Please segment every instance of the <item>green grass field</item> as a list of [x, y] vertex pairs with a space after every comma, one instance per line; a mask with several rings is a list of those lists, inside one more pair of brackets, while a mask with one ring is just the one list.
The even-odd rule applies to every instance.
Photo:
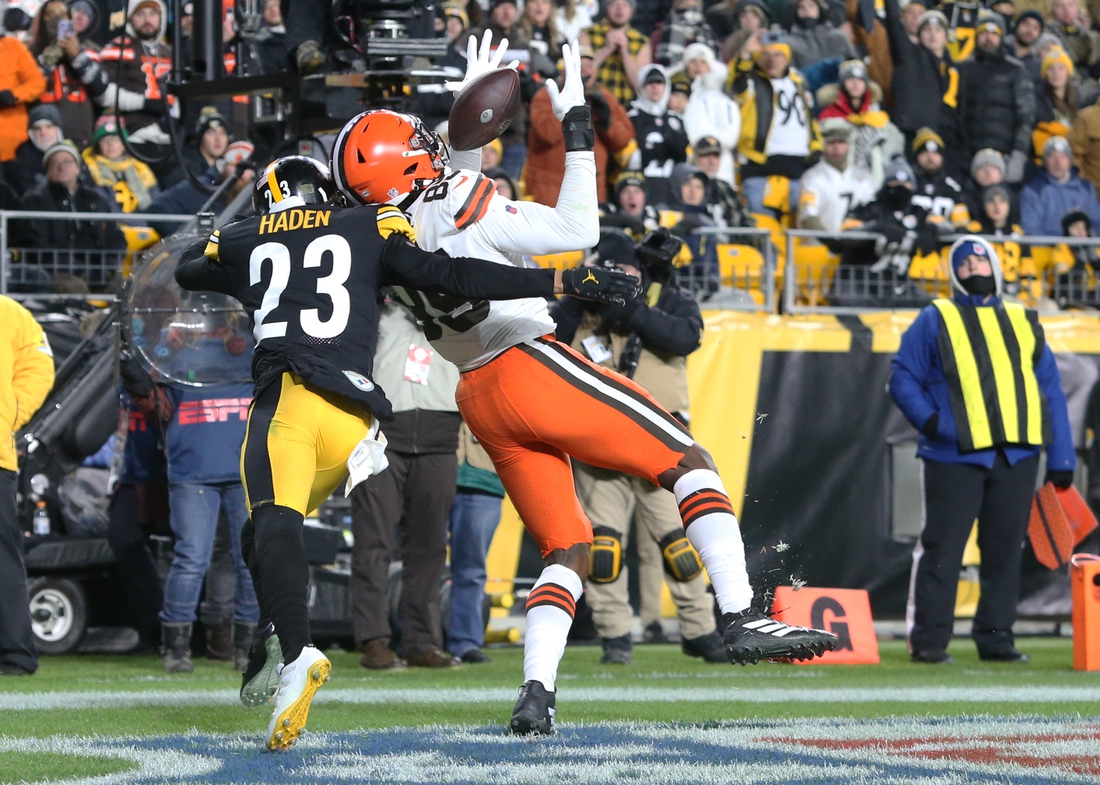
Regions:
[[[1088, 701], [1066, 702], [1046, 695], [1088, 692], [1100, 687], [1100, 674], [1072, 671], [1072, 643], [1067, 639], [1023, 639], [1019, 646], [1033, 657], [1028, 666], [980, 663], [969, 641], [959, 640], [951, 647], [958, 664], [947, 666], [911, 665], [901, 640], [881, 643], [881, 664], [868, 666], [801, 666], [768, 663], [746, 667], [711, 665], [683, 656], [677, 646], [637, 646], [632, 666], [601, 666], [599, 647], [569, 647], [562, 664], [558, 686], [558, 721], [565, 724], [606, 722], [715, 723], [749, 719], [941, 717], [980, 715], [1082, 716], [1100, 718], [1100, 705]], [[240, 678], [228, 665], [197, 661], [194, 675], [166, 675], [156, 657], [70, 656], [45, 658], [34, 677], [8, 677], [0, 681], [1, 735], [7, 739], [64, 736], [142, 737], [187, 734], [251, 734], [259, 744], [268, 715], [233, 704]], [[332, 651], [333, 679], [319, 695], [333, 694], [334, 700], [315, 703], [310, 716], [310, 732], [435, 725], [504, 727], [522, 674], [522, 648], [490, 649], [493, 663], [444, 671], [416, 669], [379, 673], [358, 668], [357, 655]], [[130, 765], [112, 758], [67, 758], [63, 763], [48, 756], [0, 751], [0, 782], [33, 782], [110, 773]], [[761, 703], [761, 697], [778, 691], [790, 698]], [[383, 690], [394, 699], [373, 703], [371, 693]], [[944, 688], [930, 697], [928, 688]], [[337, 694], [353, 696], [342, 703]]]

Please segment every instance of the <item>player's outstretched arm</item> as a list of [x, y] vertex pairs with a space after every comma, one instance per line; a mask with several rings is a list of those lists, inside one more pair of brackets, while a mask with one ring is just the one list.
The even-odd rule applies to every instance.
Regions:
[[470, 258], [431, 253], [418, 248], [401, 235], [394, 234], [387, 240], [382, 253], [382, 285], [402, 285], [433, 292], [480, 300], [502, 300], [538, 297], [545, 298], [564, 293], [584, 298], [621, 304], [637, 293], [638, 280], [619, 271], [588, 268], [570, 270], [526, 269]]
[[213, 259], [207, 252], [212, 241], [200, 240], [189, 247], [183, 254], [177, 264], [174, 275], [177, 283], [181, 288], [191, 291], [212, 291], [232, 296], [236, 296], [224, 268], [216, 258], [216, 251]]
[[546, 87], [555, 117], [561, 122], [566, 152], [565, 170], [556, 206], [552, 208], [533, 202], [508, 202], [498, 195], [493, 197], [494, 204], [478, 225], [489, 243], [501, 251], [521, 254], [540, 255], [587, 249], [598, 244], [600, 229], [596, 182], [596, 168], [593, 150], [595, 134], [580, 72], [579, 48], [575, 41], [572, 46], [565, 44], [562, 51], [565, 73], [564, 86], [559, 90], [555, 82], [548, 82]]

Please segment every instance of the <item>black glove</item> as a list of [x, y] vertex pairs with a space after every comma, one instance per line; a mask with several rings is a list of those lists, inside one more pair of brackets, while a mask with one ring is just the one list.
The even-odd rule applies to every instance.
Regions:
[[143, 102], [142, 113], [150, 116], [159, 117], [164, 117], [165, 111], [163, 101], [159, 99], [147, 99]]
[[1074, 471], [1056, 470], [1047, 470], [1045, 477], [1045, 483], [1050, 483], [1063, 490], [1067, 489], [1072, 486], [1074, 477]]
[[606, 132], [610, 126], [611, 114], [611, 109], [609, 104], [605, 97], [600, 92], [587, 96], [587, 101], [592, 113], [594, 124], [597, 129]]
[[0, 105], [7, 107], [13, 106], [18, 102], [11, 90], [0, 90]]
[[938, 435], [938, 429], [939, 415], [937, 411], [928, 418], [920, 429], [922, 434], [929, 438], [936, 438]]
[[873, 231], [877, 232], [885, 236], [888, 243], [894, 245], [899, 244], [904, 240], [907, 230], [902, 224], [891, 221], [884, 221], [875, 227]]
[[612, 303], [623, 307], [628, 300], [637, 296], [640, 291], [640, 281], [636, 278], [619, 271], [590, 267], [580, 267], [562, 271], [563, 293], [583, 299]]

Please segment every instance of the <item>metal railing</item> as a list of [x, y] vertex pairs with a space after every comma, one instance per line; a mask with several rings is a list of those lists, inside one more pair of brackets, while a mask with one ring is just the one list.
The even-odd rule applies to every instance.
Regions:
[[748, 246], [760, 254], [760, 259], [750, 258], [740, 265], [718, 257], [709, 265], [705, 259], [695, 259], [691, 264], [676, 271], [675, 283], [694, 294], [702, 307], [709, 309], [717, 309], [774, 312], [776, 308], [776, 251], [770, 230], [754, 227], [703, 227], [693, 231], [692, 235], [703, 236], [718, 246], [735, 246], [734, 250]]
[[[827, 263], [800, 263], [799, 251], [808, 247], [797, 242], [804, 239], [843, 242], [870, 242], [884, 239], [882, 235], [864, 232], [831, 232], [816, 230], [785, 230], [786, 242], [785, 268], [783, 272], [783, 310], [787, 313], [821, 313], [848, 314], [868, 311], [919, 308], [942, 296], [951, 296], [952, 285], [944, 258], [947, 248], [963, 234], [946, 235], [937, 249], [941, 262], [933, 268], [912, 266], [903, 271], [861, 264], [842, 264], [838, 254], [830, 252]], [[1091, 268], [1058, 272], [1052, 264], [1024, 266], [1018, 257], [1012, 261], [1001, 259], [1005, 293], [1032, 304], [1042, 298], [1051, 298], [1061, 307], [1100, 308], [1100, 282]], [[1100, 247], [1100, 237], [1079, 238], [1056, 236], [1003, 236], [979, 235], [994, 245], [1014, 244], [1024, 251], [1025, 260], [1037, 250], [1052, 254], [1061, 248]]]
[[11, 244], [11, 221], [109, 222], [130, 227], [146, 227], [150, 224], [184, 224], [196, 220], [194, 215], [97, 212], [19, 211], [0, 210], [0, 294], [17, 297], [46, 295], [54, 285], [67, 279], [79, 279], [90, 289], [105, 295], [113, 287], [125, 259], [137, 249], [84, 247], [75, 242], [71, 247], [16, 247]]

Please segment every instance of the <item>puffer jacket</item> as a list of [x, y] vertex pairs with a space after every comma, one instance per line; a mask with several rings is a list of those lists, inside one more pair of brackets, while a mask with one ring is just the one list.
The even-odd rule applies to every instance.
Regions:
[[967, 161], [979, 150], [987, 148], [996, 149], [1007, 157], [1014, 151], [1028, 152], [1031, 145], [1031, 132], [1035, 123], [1036, 103], [1033, 83], [1022, 63], [1000, 50], [992, 54], [978, 47], [972, 57], [958, 65], [959, 79], [957, 128], [963, 147], [961, 151]]
[[6, 434], [0, 443], [0, 470], [17, 471], [17, 458], [14, 434], [27, 423], [42, 404], [52, 387], [54, 379], [54, 364], [51, 349], [43, 331], [30, 312], [16, 301], [5, 296], [0, 296], [0, 323], [3, 327], [0, 343], [0, 426]]
[[931, 127], [945, 139], [954, 138], [955, 111], [958, 73], [949, 55], [945, 52], [943, 59], [937, 58], [931, 51], [909, 39], [902, 20], [898, 0], [885, 0], [886, 26], [894, 68], [892, 73], [891, 94], [893, 105], [891, 117], [900, 130], [911, 134], [923, 127]]

